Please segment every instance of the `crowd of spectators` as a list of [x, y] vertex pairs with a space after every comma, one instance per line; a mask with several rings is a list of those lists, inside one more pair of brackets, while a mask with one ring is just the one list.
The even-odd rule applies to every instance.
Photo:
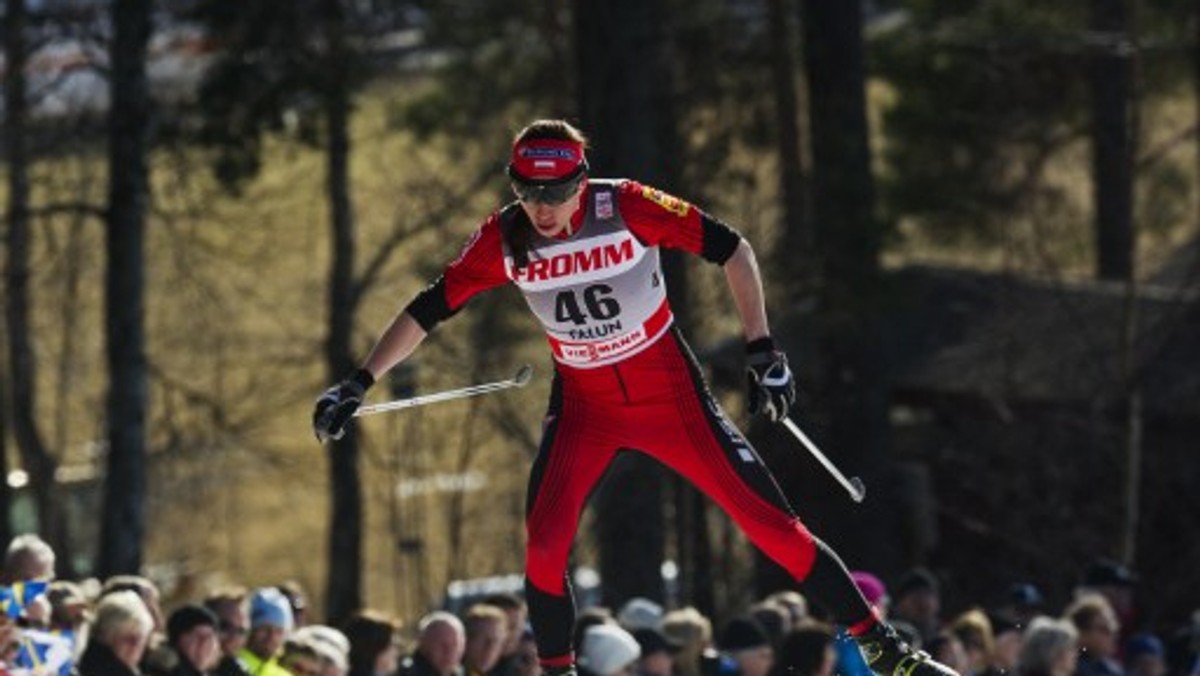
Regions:
[[[7, 546], [0, 579], [0, 675], [126, 676], [541, 676], [534, 639], [528, 626], [524, 602], [518, 595], [500, 592], [481, 596], [458, 613], [434, 609], [408, 628], [383, 612], [362, 609], [337, 627], [313, 623], [302, 591], [296, 584], [218, 589], [164, 612], [157, 586], [146, 577], [126, 575], [80, 583], [54, 579], [54, 551], [36, 535], [21, 535]], [[938, 578], [921, 568], [910, 571], [890, 586], [864, 570], [851, 573], [863, 594], [909, 641], [965, 676], [1200, 676], [1200, 610], [1190, 623], [1163, 637], [1139, 629], [1132, 592], [1137, 579], [1124, 566], [1102, 559], [1089, 566], [1069, 604], [1060, 609], [1049, 608], [1034, 583], [1015, 584], [1001, 607], [973, 607], [952, 617], [943, 617]], [[872, 676], [855, 642], [794, 591], [783, 590], [763, 598], [717, 626], [694, 607], [666, 608], [648, 599], [634, 598], [616, 609], [595, 606], [583, 609], [577, 618], [574, 645], [579, 676]]]

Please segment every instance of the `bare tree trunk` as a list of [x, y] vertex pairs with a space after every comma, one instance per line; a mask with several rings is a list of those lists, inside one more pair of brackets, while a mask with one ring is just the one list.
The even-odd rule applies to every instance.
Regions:
[[[865, 59], [862, 35], [863, 11], [861, 1], [832, 2], [805, 0], [803, 16], [811, 127], [813, 216], [816, 250], [822, 264], [820, 315], [824, 404], [829, 407], [832, 442], [844, 470], [861, 475], [868, 484], [887, 458], [889, 439], [886, 378], [881, 350], [879, 310], [883, 288], [880, 259], [883, 241], [882, 228], [874, 212], [875, 197], [871, 167], [865, 91]], [[831, 517], [817, 532], [828, 540], [840, 539], [838, 551], [876, 561], [890, 543], [869, 527], [863, 510], [850, 511], [845, 500], [824, 476], [815, 485], [806, 481], [805, 505], [796, 505], [805, 519], [817, 522], [821, 516]], [[876, 502], [865, 509], [876, 512], [883, 507]]]
[[1134, 204], [1133, 163], [1136, 134], [1136, 104], [1134, 93], [1136, 46], [1132, 29], [1133, 9], [1132, 0], [1091, 0], [1091, 29], [1104, 38], [1099, 51], [1091, 60], [1093, 196], [1098, 278], [1125, 282], [1126, 296], [1122, 314], [1119, 350], [1121, 357], [1122, 396], [1117, 403], [1123, 436], [1119, 454], [1122, 458], [1122, 490], [1118, 507], [1120, 523], [1113, 546], [1126, 563], [1131, 563], [1135, 551], [1141, 471], [1141, 433], [1139, 384], [1135, 382], [1137, 305], [1135, 272], [1136, 240], [1133, 210]]
[[[325, 0], [322, 5], [328, 52], [325, 56], [327, 79], [324, 83], [324, 103], [327, 128], [327, 187], [333, 248], [333, 257], [329, 280], [329, 332], [326, 344], [326, 361], [331, 381], [345, 377], [354, 367], [351, 340], [358, 297], [354, 280], [356, 225], [349, 191], [350, 115], [344, 17], [340, 0]], [[335, 626], [361, 606], [362, 546], [363, 511], [358, 437], [352, 424], [343, 439], [329, 445], [332, 508], [329, 535], [329, 559], [327, 583], [327, 614], [329, 622]]]
[[1132, 89], [1132, 50], [1128, 28], [1128, 0], [1091, 0], [1091, 28], [1107, 38], [1091, 64], [1094, 214], [1097, 255], [1097, 275], [1100, 279], [1129, 280], [1133, 273], [1133, 216], [1131, 95]]
[[[670, 190], [676, 189], [673, 158], [677, 156], [673, 116], [669, 105], [670, 81], [661, 51], [663, 18], [659, 0], [618, 0], [602, 3], [581, 0], [575, 4], [580, 68], [580, 117], [586, 130], [591, 134], [593, 150], [589, 158], [596, 176], [609, 176], [616, 172]], [[635, 595], [662, 601], [665, 594], [660, 570], [665, 550], [662, 467], [642, 454], [626, 453], [617, 457], [596, 495], [597, 525], [605, 603], [615, 607]], [[683, 264], [678, 258], [663, 257], [672, 306], [680, 323], [687, 323]]]
[[780, 167], [780, 185], [783, 198], [783, 226], [778, 245], [772, 257], [776, 295], [789, 299], [809, 282], [813, 267], [801, 262], [812, 259], [813, 235], [807, 214], [799, 106], [797, 101], [796, 80], [797, 55], [792, 32], [793, 22], [788, 0], [767, 0], [769, 22], [770, 58], [778, 140], [778, 159]]
[[151, 0], [116, 0], [113, 6], [114, 36], [111, 48], [112, 104], [110, 122], [108, 223], [106, 230], [106, 344], [110, 381], [108, 397], [109, 446], [98, 572], [102, 577], [140, 571], [145, 524], [147, 375], [144, 328], [144, 236], [148, 191], [147, 153], [150, 122], [150, 103], [146, 74], [146, 50], [151, 31]]

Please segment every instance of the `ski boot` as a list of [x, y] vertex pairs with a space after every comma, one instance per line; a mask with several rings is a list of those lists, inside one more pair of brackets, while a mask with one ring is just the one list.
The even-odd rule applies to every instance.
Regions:
[[880, 676], [960, 676], [954, 670], [936, 661], [927, 652], [915, 650], [901, 638], [892, 626], [884, 622], [880, 622], [866, 633], [855, 638], [867, 663], [874, 672]]

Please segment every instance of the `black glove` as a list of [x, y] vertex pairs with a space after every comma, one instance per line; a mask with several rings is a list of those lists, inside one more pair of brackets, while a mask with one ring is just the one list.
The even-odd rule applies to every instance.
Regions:
[[773, 422], [779, 422], [787, 415], [796, 398], [796, 389], [793, 375], [788, 365], [786, 355], [775, 347], [774, 342], [769, 336], [752, 341], [746, 345], [747, 356], [748, 400], [749, 412], [753, 415], [761, 414]]
[[349, 377], [326, 390], [316, 401], [312, 420], [314, 432], [318, 440], [323, 443], [330, 439], [337, 440], [342, 438], [347, 423], [361, 404], [366, 392], [374, 383], [374, 379], [370, 372], [360, 369]]

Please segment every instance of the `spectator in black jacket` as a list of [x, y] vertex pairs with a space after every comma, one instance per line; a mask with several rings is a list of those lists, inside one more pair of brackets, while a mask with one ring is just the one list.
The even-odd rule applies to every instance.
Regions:
[[178, 656], [178, 663], [172, 671], [170, 676], [209, 676], [216, 667], [221, 657], [217, 631], [218, 619], [209, 609], [198, 605], [186, 605], [174, 611], [169, 617], [167, 623], [168, 643]]
[[96, 615], [89, 644], [83, 655], [78, 668], [80, 676], [137, 676], [141, 673], [138, 667], [154, 627], [154, 619], [138, 594], [133, 591], [125, 590], [111, 593], [101, 599], [96, 609]]

